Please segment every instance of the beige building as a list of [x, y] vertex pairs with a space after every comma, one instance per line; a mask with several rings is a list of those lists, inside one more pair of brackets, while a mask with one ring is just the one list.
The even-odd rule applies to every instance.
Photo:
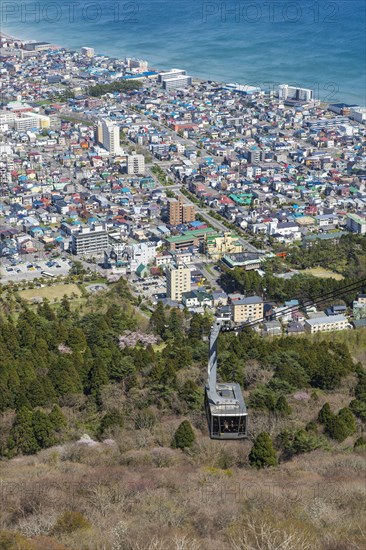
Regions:
[[177, 268], [169, 266], [168, 265], [166, 273], [167, 281], [167, 297], [172, 300], [181, 301], [183, 293], [191, 291], [191, 274], [190, 269], [180, 264]]
[[313, 334], [319, 332], [328, 332], [346, 329], [349, 324], [347, 318], [343, 315], [334, 315], [332, 316], [324, 316], [310, 319], [306, 320], [304, 326], [305, 332]]
[[263, 319], [264, 306], [262, 298], [258, 296], [252, 296], [236, 300], [231, 303], [232, 318], [234, 322], [239, 323], [250, 322], [257, 321]]
[[132, 155], [128, 155], [127, 162], [127, 173], [130, 175], [144, 175], [145, 173], [145, 159], [143, 155], [134, 153]]
[[238, 236], [234, 233], [228, 232], [223, 233], [225, 234], [214, 234], [206, 236], [204, 245], [205, 253], [209, 256], [214, 259], [219, 259], [225, 254], [236, 253], [240, 253], [243, 251], [243, 247], [239, 240]]
[[180, 199], [168, 199], [168, 212], [169, 224], [175, 226], [183, 223], [187, 223], [191, 222], [195, 220], [195, 209], [194, 205], [186, 204]]

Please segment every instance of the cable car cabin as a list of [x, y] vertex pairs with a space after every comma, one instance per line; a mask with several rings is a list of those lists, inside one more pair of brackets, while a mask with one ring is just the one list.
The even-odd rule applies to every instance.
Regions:
[[239, 384], [235, 383], [220, 383], [216, 385], [216, 391], [211, 392], [208, 384], [205, 389], [205, 407], [210, 437], [214, 439], [228, 440], [243, 439], [247, 437], [247, 411], [241, 390]]
[[217, 341], [219, 334], [223, 327], [221, 320], [216, 320], [211, 328], [209, 342], [208, 376], [205, 388], [205, 406], [210, 436], [211, 438], [225, 440], [246, 438], [247, 434], [247, 412], [244, 400], [239, 384], [233, 382], [221, 383], [217, 383]]

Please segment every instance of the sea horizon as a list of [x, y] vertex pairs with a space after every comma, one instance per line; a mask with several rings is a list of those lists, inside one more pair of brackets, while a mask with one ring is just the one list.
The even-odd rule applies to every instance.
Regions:
[[283, 83], [313, 89], [315, 98], [328, 103], [344, 102], [366, 107], [366, 82], [365, 59], [366, 52], [365, 5], [364, 0], [340, 0], [336, 2], [314, 3], [309, 0], [299, 2], [253, 2], [249, 4], [232, 0], [225, 2], [201, 2], [177, 0], [168, 4], [165, 0], [143, 0], [121, 3], [110, 0], [98, 2], [75, 2], [71, 11], [69, 3], [32, 2], [27, 0], [11, 13], [2, 14], [1, 32], [25, 40], [45, 41], [72, 50], [87, 46], [93, 47], [96, 53], [118, 58], [133, 57], [146, 59], [151, 67], [164, 70], [176, 67], [185, 69], [193, 78], [258, 86], [265, 90], [272, 89]]

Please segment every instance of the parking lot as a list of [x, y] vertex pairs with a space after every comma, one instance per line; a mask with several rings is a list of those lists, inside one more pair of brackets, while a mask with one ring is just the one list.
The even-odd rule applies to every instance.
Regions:
[[64, 276], [68, 275], [71, 265], [70, 267], [71, 262], [69, 260], [61, 259], [55, 260], [42, 260], [30, 262], [17, 263], [16, 265], [10, 265], [9, 263], [2, 265], [0, 269], [1, 279], [1, 283], [5, 284], [9, 282], [19, 282], [22, 280], [31, 281], [37, 278], [46, 277], [52, 278], [51, 276], [57, 277], [58, 276]]
[[157, 276], [153, 276], [148, 278], [140, 279], [134, 279], [131, 283], [131, 287], [134, 292], [140, 295], [142, 295], [155, 301], [154, 296], [157, 294], [166, 293], [166, 282], [165, 277]]

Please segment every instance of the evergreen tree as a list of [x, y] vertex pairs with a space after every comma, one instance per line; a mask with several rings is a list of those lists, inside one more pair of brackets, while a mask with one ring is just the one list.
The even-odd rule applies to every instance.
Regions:
[[226, 381], [241, 382], [242, 378], [242, 371], [240, 361], [237, 355], [233, 352], [228, 354], [228, 355], [224, 360], [220, 360], [219, 365], [219, 372], [225, 382]]
[[61, 356], [56, 364], [52, 366], [49, 372], [49, 377], [58, 395], [63, 395], [79, 393], [82, 391], [82, 387], [80, 378], [73, 364], [72, 359], [68, 356]]
[[39, 305], [37, 310], [38, 314], [42, 316], [49, 321], [53, 321], [57, 318], [53, 310], [50, 306], [48, 299], [44, 299], [42, 304]]
[[286, 429], [281, 432], [278, 437], [278, 441], [283, 449], [285, 454], [288, 458], [294, 455], [309, 452], [322, 446], [322, 440], [311, 430], [308, 431], [303, 429], [296, 430], [292, 429]]
[[347, 438], [349, 434], [347, 426], [343, 420], [338, 415], [334, 415], [327, 423], [325, 427], [325, 432], [333, 439], [339, 442], [343, 441]]
[[165, 328], [166, 323], [165, 312], [163, 303], [160, 300], [150, 318], [150, 325], [156, 334], [163, 338], [165, 336], [166, 326]]
[[178, 312], [176, 308], [174, 308], [171, 313], [169, 318], [167, 330], [167, 333], [171, 338], [176, 339], [182, 338], [183, 334], [182, 327], [182, 319]]
[[37, 337], [36, 326], [36, 315], [29, 311], [25, 311], [20, 314], [17, 324], [17, 329], [20, 335], [20, 346], [31, 349], [34, 345]]
[[356, 431], [356, 422], [355, 417], [351, 410], [347, 407], [340, 409], [337, 415], [333, 415], [327, 422], [325, 425], [325, 430], [328, 435], [332, 438], [340, 442], [344, 441], [348, 436], [353, 435]]
[[82, 329], [77, 327], [72, 327], [74, 328], [70, 329], [69, 334], [66, 341], [67, 346], [72, 347], [70, 348], [74, 351], [79, 351], [84, 352], [87, 347], [87, 342], [85, 336], [85, 335]]
[[285, 397], [286, 396], [281, 395], [277, 400], [276, 405], [276, 412], [277, 412], [282, 415], [290, 415], [292, 411], [292, 410]]
[[182, 398], [185, 400], [189, 408], [193, 410], [197, 410], [201, 409], [203, 401], [203, 392], [201, 388], [192, 380], [187, 380], [184, 384], [181, 393]]
[[40, 448], [46, 448], [51, 446], [55, 444], [56, 440], [53, 433], [54, 431], [52, 423], [48, 415], [37, 409], [33, 414], [32, 421], [33, 431], [38, 444]]
[[90, 381], [89, 390], [92, 395], [96, 397], [98, 401], [100, 397], [100, 393], [102, 386], [108, 384], [108, 378], [107, 369], [106, 365], [98, 361], [95, 361], [92, 369], [90, 375]]
[[28, 407], [22, 407], [17, 414], [15, 422], [11, 430], [8, 445], [9, 449], [26, 454], [33, 454], [39, 450], [39, 445], [34, 433], [32, 417], [33, 417], [32, 412]]
[[272, 440], [267, 432], [261, 432], [255, 440], [252, 448], [249, 455], [249, 463], [254, 467], [258, 469], [277, 465], [277, 458], [276, 453], [273, 447]]
[[52, 425], [54, 431], [58, 431], [60, 430], [67, 425], [67, 421], [59, 405], [55, 404], [52, 410], [49, 415], [49, 419]]
[[130, 356], [122, 356], [120, 352], [118, 353], [114, 361], [113, 361], [109, 370], [109, 377], [119, 382], [128, 378], [134, 377], [136, 373], [136, 370], [133, 358]]
[[326, 402], [320, 410], [318, 414], [318, 420], [321, 424], [326, 425], [327, 425], [329, 421], [333, 418], [334, 415], [331, 410], [330, 406], [328, 402]]
[[124, 418], [120, 411], [116, 409], [112, 409], [103, 416], [101, 421], [100, 426], [99, 432], [101, 436], [108, 430], [114, 426], [123, 427], [124, 423]]
[[183, 449], [192, 447], [195, 441], [195, 434], [190, 423], [185, 419], [179, 426], [175, 432], [171, 446], [174, 448], [178, 448]]

